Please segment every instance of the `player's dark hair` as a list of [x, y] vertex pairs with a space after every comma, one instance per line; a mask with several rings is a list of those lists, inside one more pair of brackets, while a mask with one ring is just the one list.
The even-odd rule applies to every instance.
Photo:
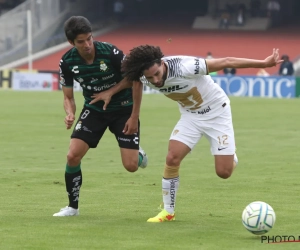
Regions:
[[161, 63], [161, 59], [164, 55], [161, 51], [160, 47], [156, 46], [146, 45], [141, 45], [130, 50], [129, 56], [128, 54], [123, 61], [122, 66], [122, 72], [124, 72], [124, 76], [125, 78], [126, 76], [129, 81], [139, 81], [139, 78], [143, 75], [143, 71], [152, 67], [155, 63], [159, 64]]
[[73, 42], [79, 34], [85, 34], [90, 33], [92, 32], [92, 28], [91, 24], [88, 19], [82, 16], [72, 16], [67, 20], [65, 21], [64, 26], [65, 36], [66, 34], [67, 39]]

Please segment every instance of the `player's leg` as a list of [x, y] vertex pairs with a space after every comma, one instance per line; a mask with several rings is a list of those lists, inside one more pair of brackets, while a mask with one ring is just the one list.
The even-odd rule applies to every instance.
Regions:
[[[139, 146], [139, 148], [138, 149], [134, 149], [126, 148], [124, 147], [129, 147], [130, 145], [129, 146], [124, 143], [119, 143], [121, 155], [122, 163], [126, 170], [130, 172], [134, 172], [138, 170], [139, 166], [141, 168], [146, 168], [148, 163], [148, 157], [144, 150]], [[136, 145], [132, 145], [130, 146], [134, 146]]]
[[229, 154], [231, 155], [216, 155], [214, 156], [215, 160], [215, 167], [217, 175], [221, 178], [226, 179], [230, 177], [235, 167], [234, 156], [234, 155]]
[[80, 190], [82, 183], [81, 160], [90, 148], [94, 148], [96, 147], [106, 128], [104, 124], [100, 122], [98, 118], [99, 114], [95, 111], [87, 109], [83, 109], [79, 118], [74, 128], [71, 138], [69, 149], [67, 156], [67, 162], [65, 172], [65, 180], [66, 190], [68, 194], [69, 203], [67, 207], [62, 208], [59, 212], [54, 214], [53, 216], [71, 216], [78, 215], [79, 211], [78, 207]]
[[210, 142], [211, 148], [211, 152], [215, 159], [215, 166], [216, 174], [221, 178], [226, 179], [230, 177], [232, 173], [238, 162], [238, 160], [235, 151], [236, 150], [235, 145], [235, 141], [234, 132], [230, 107], [228, 104], [223, 113], [219, 116], [212, 120], [207, 123], [209, 128], [205, 129], [205, 135]]
[[138, 167], [145, 168], [148, 162], [148, 158], [146, 154], [143, 149], [139, 146], [140, 138], [140, 124], [139, 120], [138, 128], [138, 132], [132, 135], [126, 135], [122, 132], [125, 124], [130, 117], [131, 113], [131, 108], [127, 109], [121, 113], [119, 112], [112, 114], [112, 121], [109, 126], [110, 132], [114, 133], [119, 145], [120, 149], [121, 157], [123, 165], [126, 170], [130, 172], [134, 172], [138, 170]]
[[70, 144], [69, 151], [67, 157], [67, 161], [65, 173], [65, 180], [66, 190], [68, 194], [69, 203], [67, 207], [62, 208], [59, 212], [54, 214], [53, 216], [70, 216], [79, 215], [78, 203], [79, 201], [79, 194], [82, 183], [81, 160], [88, 150], [89, 146], [83, 141], [79, 139], [71, 139]]
[[192, 125], [196, 123], [190, 122], [193, 117], [183, 115], [180, 120], [175, 127], [172, 133], [170, 138], [168, 152], [162, 180], [162, 186], [163, 202], [164, 206], [162, 211], [156, 216], [148, 219], [148, 222], [157, 222], [170, 221], [175, 220], [175, 207], [176, 197], [179, 186], [179, 169], [181, 162], [185, 157], [198, 142], [202, 135], [198, 128]]

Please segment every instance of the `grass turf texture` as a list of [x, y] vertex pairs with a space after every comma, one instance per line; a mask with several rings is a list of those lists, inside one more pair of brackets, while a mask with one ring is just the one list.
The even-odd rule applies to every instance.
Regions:
[[[277, 99], [231, 98], [239, 164], [231, 178], [223, 180], [216, 176], [213, 161], [207, 141], [204, 137], [194, 150], [182, 163], [180, 173], [180, 187], [177, 198], [176, 222], [157, 224], [146, 223], [147, 218], [155, 216], [159, 212], [157, 208], [161, 201], [161, 178], [170, 134], [179, 117], [177, 104], [160, 95], [144, 95], [141, 113], [141, 144], [149, 156], [149, 166], [133, 174], [125, 171], [122, 166], [118, 147], [114, 137], [108, 130], [96, 149], [90, 150], [82, 162], [83, 182], [80, 198], [80, 217], [54, 218], [52, 214], [68, 204], [64, 183], [64, 173], [70, 133], [64, 126], [64, 117], [62, 92], [42, 93], [1, 91], [0, 96], [1, 114], [0, 123], [1, 131], [0, 136], [1, 162], [0, 249], [125, 249], [217, 249], [298, 249], [300, 243], [290, 243], [271, 245], [261, 243], [260, 237], [247, 232], [241, 221], [242, 211], [248, 203], [258, 200], [267, 202], [274, 208], [277, 218], [275, 226], [268, 234], [269, 236], [284, 235], [299, 236], [299, 195], [300, 191], [299, 174], [300, 135], [299, 130], [299, 109], [300, 99]], [[77, 117], [83, 102], [80, 93], [76, 93]]]

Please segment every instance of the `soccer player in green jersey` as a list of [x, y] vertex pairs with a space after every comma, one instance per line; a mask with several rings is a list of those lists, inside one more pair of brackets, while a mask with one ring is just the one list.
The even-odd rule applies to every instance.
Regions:
[[123, 89], [117, 94], [113, 96], [110, 103], [105, 110], [103, 108], [104, 102], [91, 103], [95, 94], [99, 93], [106, 90], [127, 79], [122, 77], [121, 65], [124, 55], [122, 51], [112, 44], [93, 40], [91, 24], [85, 17], [79, 16], [72, 16], [65, 22], [64, 29], [68, 42], [74, 47], [63, 55], [60, 61], [60, 81], [64, 96], [64, 108], [66, 113], [65, 122], [66, 128], [70, 129], [75, 121], [75, 116], [76, 108], [73, 90], [74, 80], [78, 82], [82, 88], [84, 99], [84, 105], [72, 133], [69, 149], [65, 173], [65, 182], [69, 200], [70, 203], [52, 216], [72, 216], [79, 215], [78, 205], [80, 188], [82, 184], [81, 161], [84, 156], [90, 148], [96, 148], [99, 142], [107, 128], [114, 134], [119, 145], [123, 165], [127, 171], [134, 172], [138, 170], [138, 167], [145, 168], [147, 165], [148, 159], [146, 154], [139, 145], [140, 126], [139, 119], [140, 106], [143, 86], [139, 84], [133, 84], [132, 88]]

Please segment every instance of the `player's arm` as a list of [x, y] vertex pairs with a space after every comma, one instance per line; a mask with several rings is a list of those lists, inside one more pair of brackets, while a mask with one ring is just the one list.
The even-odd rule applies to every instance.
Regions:
[[75, 120], [76, 106], [74, 96], [73, 88], [63, 87], [62, 88], [64, 96], [64, 107], [66, 114], [65, 120], [66, 128], [69, 129], [71, 128]]
[[140, 83], [142, 82], [135, 81], [137, 82], [133, 82], [132, 93], [133, 101], [133, 105], [132, 112], [130, 117], [126, 123], [123, 130], [123, 133], [127, 135], [133, 134], [138, 132], [138, 123], [142, 98], [143, 88], [143, 84]]
[[91, 102], [88, 104], [92, 104], [97, 102], [101, 100], [104, 101], [103, 110], [106, 110], [106, 108], [110, 101], [112, 96], [117, 93], [124, 89], [129, 88], [130, 88], [133, 86], [132, 82], [126, 81], [128, 80], [124, 78], [118, 83], [109, 89], [105, 91], [98, 93], [93, 94], [91, 97], [93, 98]]
[[[138, 123], [141, 103], [142, 97], [143, 86], [140, 82], [136, 82], [133, 84], [130, 80], [129, 82], [126, 77], [122, 81], [113, 87], [110, 94], [112, 95], [122, 90], [123, 89], [133, 87], [132, 91], [133, 105], [132, 112], [130, 117], [126, 123], [123, 130], [124, 134], [128, 135], [139, 132], [138, 131]], [[125, 57], [125, 56], [122, 51], [117, 48], [113, 46], [111, 55], [111, 59], [112, 63], [116, 69], [118, 69], [121, 73], [121, 66], [122, 62]]]
[[217, 71], [222, 70], [225, 68], [266, 68], [275, 66], [280, 63], [284, 60], [280, 60], [279, 55], [279, 49], [273, 49], [273, 53], [269, 56], [263, 60], [259, 60], [246, 58], [239, 58], [231, 57], [212, 59], [206, 59], [207, 69], [208, 73]]
[[66, 113], [66, 116], [64, 121], [67, 129], [71, 128], [74, 122], [75, 118], [76, 108], [74, 96], [73, 85], [73, 76], [69, 70], [66, 64], [65, 64], [62, 59], [59, 66], [60, 70], [60, 84], [62, 85], [62, 89], [64, 97], [64, 109]]
[[132, 112], [131, 117], [138, 119], [139, 117], [141, 103], [142, 99], [143, 89], [143, 84], [140, 82], [137, 81], [133, 82], [132, 94], [133, 98], [133, 108]]

